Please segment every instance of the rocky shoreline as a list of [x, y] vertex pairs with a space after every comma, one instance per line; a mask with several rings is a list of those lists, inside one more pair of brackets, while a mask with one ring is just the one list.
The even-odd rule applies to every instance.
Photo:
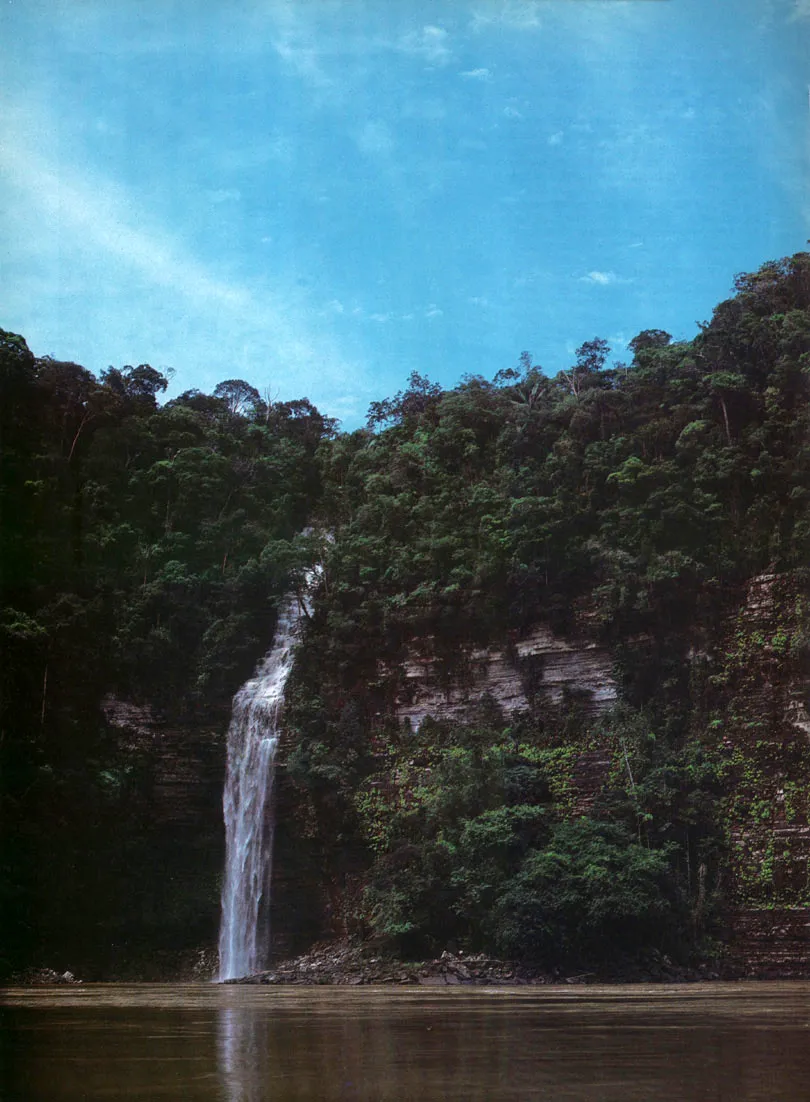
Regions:
[[255, 985], [408, 985], [441, 986], [450, 985], [511, 986], [606, 983], [685, 983], [720, 979], [720, 974], [708, 965], [685, 969], [661, 954], [651, 954], [645, 960], [621, 962], [611, 971], [546, 971], [523, 964], [502, 960], [485, 955], [443, 952], [440, 957], [430, 960], [405, 962], [375, 951], [367, 946], [340, 942], [318, 944], [302, 956], [280, 962], [271, 969], [253, 975], [223, 981], [228, 984]]
[[[271, 968], [256, 974], [223, 981], [227, 984], [248, 985], [299, 985], [500, 986], [612, 984], [621, 983], [688, 983], [743, 978], [740, 974], [704, 961], [691, 968], [679, 965], [663, 954], [654, 951], [641, 958], [618, 960], [611, 967], [594, 970], [570, 968], [543, 969], [523, 963], [495, 958], [483, 953], [468, 954], [446, 950], [433, 960], [403, 961], [369, 944], [343, 940], [318, 943], [303, 955], [279, 961]], [[171, 967], [164, 962], [159, 966], [133, 962], [115, 974], [84, 976], [84, 982], [128, 983], [190, 983], [210, 982], [217, 977], [216, 951], [200, 949], [188, 960]], [[44, 967], [27, 969], [8, 978], [11, 985], [34, 986], [70, 985], [83, 983], [74, 974]], [[746, 978], [758, 978], [750, 973]]]
[[69, 971], [61, 973], [49, 968], [33, 968], [11, 976], [10, 981], [12, 985], [31, 986], [76, 985], [84, 982], [76, 977]]

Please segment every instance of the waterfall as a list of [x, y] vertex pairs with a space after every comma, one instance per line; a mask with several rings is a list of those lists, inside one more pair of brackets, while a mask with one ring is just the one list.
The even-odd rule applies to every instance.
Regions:
[[275, 755], [279, 736], [279, 724], [285, 686], [293, 665], [293, 649], [306, 605], [293, 593], [281, 604], [273, 646], [253, 676], [235, 695], [227, 740], [227, 767], [223, 803], [226, 832], [226, 856], [219, 943], [220, 981], [252, 974], [264, 968], [269, 944], [269, 914], [273, 827], [272, 791]]

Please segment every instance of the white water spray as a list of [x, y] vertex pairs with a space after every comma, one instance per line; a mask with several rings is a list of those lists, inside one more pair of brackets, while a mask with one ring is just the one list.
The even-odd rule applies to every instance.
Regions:
[[219, 943], [220, 981], [257, 973], [264, 967], [269, 946], [269, 913], [273, 831], [272, 791], [275, 755], [279, 737], [279, 724], [285, 686], [293, 665], [294, 648], [305, 606], [296, 595], [289, 595], [281, 605], [273, 645], [252, 679], [246, 682], [235, 696], [227, 740], [227, 770], [223, 802], [226, 833], [226, 858]]

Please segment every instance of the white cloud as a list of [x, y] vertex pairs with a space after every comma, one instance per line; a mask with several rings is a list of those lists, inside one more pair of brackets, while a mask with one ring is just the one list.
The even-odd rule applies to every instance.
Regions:
[[584, 276], [580, 277], [580, 281], [604, 286], [618, 282], [618, 277], [614, 272], [610, 271], [606, 272], [595, 270]]
[[418, 57], [427, 62], [434, 65], [442, 65], [447, 63], [452, 55], [448, 42], [448, 32], [442, 27], [430, 24], [425, 26], [419, 31], [411, 32], [400, 39], [399, 48], [405, 53]]
[[503, 110], [503, 115], [507, 118], [518, 120], [524, 119], [525, 116], [516, 108], [511, 105], [507, 105]]
[[393, 314], [389, 312], [384, 313], [373, 313], [368, 316], [371, 321], [384, 324], [392, 320]]
[[541, 26], [540, 11], [540, 4], [535, 0], [492, 0], [473, 14], [472, 27], [474, 31], [488, 30], [494, 26], [501, 26], [508, 29], [521, 30], [537, 29]]
[[625, 351], [629, 346], [629, 338], [625, 335], [623, 331], [607, 336], [608, 343], [613, 351]]
[[437, 307], [436, 304], [431, 303], [425, 313], [425, 318], [431, 318], [443, 316], [443, 310]]
[[810, 0], [794, 0], [793, 6], [790, 16], [791, 21], [801, 20], [805, 19], [810, 20]]
[[213, 386], [222, 370], [254, 377], [273, 363], [274, 377], [288, 394], [309, 393], [315, 402], [342, 386], [341, 380], [351, 376], [359, 387], [369, 382], [361, 364], [346, 361], [327, 326], [302, 291], [286, 290], [295, 283], [282, 269], [247, 282], [224, 268], [208, 265], [134, 202], [128, 192], [81, 163], [71, 164], [54, 156], [49, 144], [57, 130], [45, 119], [21, 110], [7, 114], [2, 203], [11, 215], [5, 222], [7, 272], [14, 272], [13, 286], [6, 295], [7, 322], [36, 342], [43, 353], [77, 358], [95, 372], [114, 362], [170, 363]]
[[564, 136], [564, 131], [557, 131], [549, 136], [546, 143], [550, 146], [556, 146], [561, 144], [563, 140]]
[[71, 174], [64, 165], [54, 166], [36, 154], [9, 143], [5, 149], [5, 164], [12, 181], [27, 190], [35, 205], [53, 218], [53, 227], [61, 242], [70, 243], [70, 234], [79, 235], [82, 248], [92, 247], [117, 263], [137, 270], [161, 286], [173, 289], [192, 300], [230, 306], [247, 304], [247, 297], [243, 290], [215, 277], [202, 265], [189, 257], [184, 257], [168, 238], [150, 233], [140, 228], [141, 221], [122, 199], [118, 190], [97, 180], [91, 183]]
[[643, 241], [638, 241], [631, 243], [627, 246], [630, 248], [635, 249], [643, 247], [644, 243]]
[[459, 74], [462, 78], [483, 81], [489, 81], [492, 76], [491, 71], [487, 68], [484, 67], [460, 72]]

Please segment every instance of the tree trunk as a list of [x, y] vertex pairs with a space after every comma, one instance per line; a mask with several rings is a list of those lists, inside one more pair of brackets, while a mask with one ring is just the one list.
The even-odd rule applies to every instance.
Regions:
[[732, 442], [729, 420], [726, 403], [723, 397], [719, 395], [719, 399], [723, 415], [727, 440], [728, 445], [731, 446]]
[[46, 711], [48, 672], [48, 665], [46, 664], [43, 678], [42, 697], [40, 723], [42, 729], [44, 726]]

